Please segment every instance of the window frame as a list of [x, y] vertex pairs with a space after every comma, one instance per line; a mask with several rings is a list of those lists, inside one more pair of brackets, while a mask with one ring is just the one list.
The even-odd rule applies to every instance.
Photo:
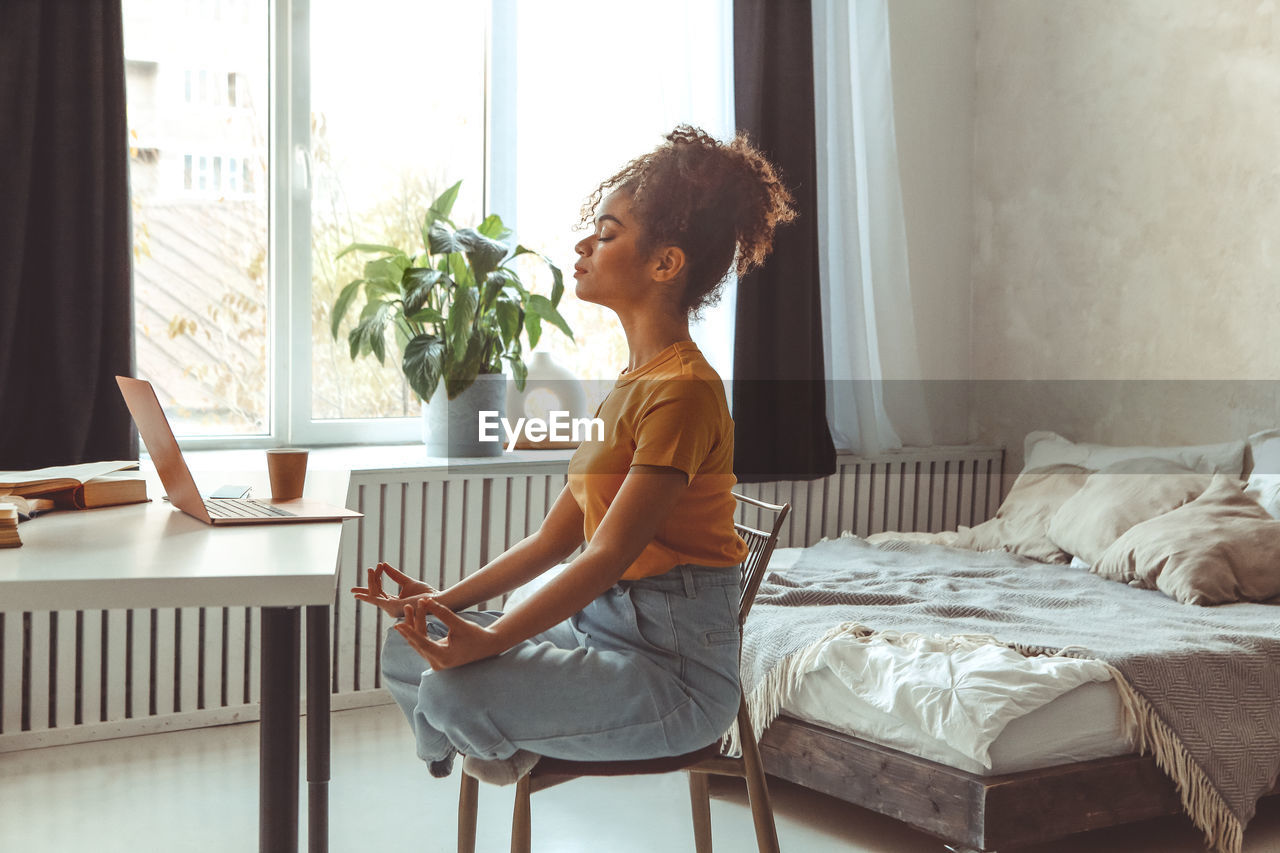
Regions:
[[[266, 176], [268, 199], [268, 346], [267, 429], [265, 433], [179, 437], [181, 447], [193, 449], [249, 449], [287, 445], [303, 446], [409, 444], [422, 442], [421, 417], [313, 420], [312, 413], [311, 139], [310, 0], [271, 0], [268, 16], [268, 167]], [[484, 5], [485, 70], [483, 115], [485, 172], [481, 205], [484, 213], [500, 211], [507, 226], [519, 234], [515, 219], [517, 184], [517, 99], [515, 95], [518, 0], [488, 0]], [[198, 68], [186, 70], [192, 98], [198, 98]], [[726, 302], [732, 305], [736, 281], [727, 284]], [[728, 71], [732, 72], [731, 40], [726, 52]], [[207, 152], [189, 152], [196, 157], [213, 155]], [[696, 339], [704, 337], [695, 325], [693, 332]], [[193, 161], [193, 190], [198, 179]], [[727, 330], [732, 351], [732, 323]]]

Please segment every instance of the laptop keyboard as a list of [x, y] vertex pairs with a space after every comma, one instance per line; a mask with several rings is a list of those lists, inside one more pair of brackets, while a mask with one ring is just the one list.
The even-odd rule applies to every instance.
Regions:
[[256, 501], [237, 499], [206, 500], [204, 504], [211, 518], [254, 518], [291, 517], [295, 514], [272, 505]]

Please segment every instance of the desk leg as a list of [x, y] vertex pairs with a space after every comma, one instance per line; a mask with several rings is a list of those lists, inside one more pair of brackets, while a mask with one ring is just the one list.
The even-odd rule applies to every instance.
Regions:
[[331, 608], [326, 605], [306, 607], [307, 726], [308, 834], [308, 853], [328, 853], [328, 807], [330, 771], [330, 632]]
[[259, 832], [261, 853], [296, 853], [298, 845], [298, 819], [300, 635], [300, 612], [298, 607], [267, 607], [261, 609], [261, 654], [260, 677], [261, 687]]

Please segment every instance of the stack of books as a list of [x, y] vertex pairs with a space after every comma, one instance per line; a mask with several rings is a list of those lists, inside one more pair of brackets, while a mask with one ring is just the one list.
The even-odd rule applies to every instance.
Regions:
[[18, 507], [12, 503], [0, 502], [0, 548], [20, 547], [22, 543], [18, 533]]

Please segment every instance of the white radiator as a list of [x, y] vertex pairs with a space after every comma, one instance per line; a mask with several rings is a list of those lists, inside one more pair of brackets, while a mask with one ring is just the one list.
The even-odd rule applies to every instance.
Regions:
[[[0, 751], [257, 719], [258, 611], [242, 607], [12, 613], [0, 613]], [[346, 591], [363, 583], [362, 570], [384, 560], [441, 588], [475, 570], [536, 528], [565, 484], [565, 461], [502, 466], [464, 476], [443, 470], [420, 469], [354, 473], [349, 487], [348, 505], [366, 514], [343, 538], [333, 626], [332, 706], [339, 708], [390, 701], [381, 687], [378, 659], [388, 619], [378, 610], [356, 603]], [[935, 531], [979, 523], [992, 515], [1000, 501], [1002, 451], [990, 448], [930, 448], [870, 457], [839, 456], [837, 473], [821, 480], [739, 485], [743, 494], [773, 503], [791, 502], [793, 509], [778, 546], [802, 546], [850, 529], [861, 536], [889, 529]], [[752, 509], [740, 520], [759, 525]]]

